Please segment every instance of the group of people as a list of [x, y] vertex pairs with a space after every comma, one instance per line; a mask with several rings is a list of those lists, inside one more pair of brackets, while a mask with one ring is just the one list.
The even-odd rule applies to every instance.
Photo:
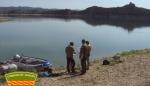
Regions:
[[[79, 56], [81, 63], [81, 75], [86, 73], [86, 70], [90, 69], [89, 68], [90, 63], [89, 59], [91, 51], [91, 43], [90, 45], [89, 41], [87, 41], [84, 39], [82, 39], [81, 43], [82, 41], [82, 44], [80, 48]], [[73, 54], [76, 54], [74, 46], [74, 43], [72, 42], [68, 43], [70, 44], [65, 48], [67, 63], [67, 71], [70, 75], [70, 73], [75, 73], [76, 72], [75, 69], [75, 61], [73, 57]]]

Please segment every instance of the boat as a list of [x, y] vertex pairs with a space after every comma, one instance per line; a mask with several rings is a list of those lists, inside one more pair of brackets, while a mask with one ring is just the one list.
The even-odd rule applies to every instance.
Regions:
[[43, 59], [34, 57], [26, 56], [17, 54], [12, 58], [10, 59], [5, 63], [14, 64], [17, 66], [18, 70], [26, 70], [26, 71], [30, 70], [34, 70], [38, 72], [44, 72], [42, 71], [47, 72], [50, 74], [52, 74], [52, 63], [50, 61]]
[[0, 65], [0, 75], [3, 74], [1, 75], [5, 74], [5, 73], [10, 71], [13, 70], [13, 71], [18, 69], [17, 65], [13, 63], [3, 63], [1, 64]]

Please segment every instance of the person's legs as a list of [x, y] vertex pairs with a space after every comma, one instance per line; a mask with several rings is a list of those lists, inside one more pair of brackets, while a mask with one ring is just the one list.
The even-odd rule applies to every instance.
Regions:
[[81, 63], [81, 73], [83, 73], [83, 68], [84, 64], [83, 66], [83, 61], [84, 60], [80, 59]]
[[71, 71], [74, 72], [75, 72], [75, 68], [74, 70], [75, 66], [75, 62], [73, 58], [71, 60]]
[[89, 59], [89, 55], [86, 60], [87, 66], [87, 71], [89, 68], [89, 63], [90, 65]]
[[83, 68], [85, 74], [86, 72], [86, 59], [84, 59], [83, 62]]
[[81, 67], [82, 65], [81, 74], [87, 73], [86, 72], [86, 59], [84, 58], [82, 59], [81, 60]]
[[71, 59], [67, 58], [67, 72], [70, 73], [70, 60]]

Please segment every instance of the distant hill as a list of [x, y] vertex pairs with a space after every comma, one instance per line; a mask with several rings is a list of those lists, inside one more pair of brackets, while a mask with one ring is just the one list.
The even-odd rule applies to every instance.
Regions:
[[10, 15], [16, 15], [14, 14], [19, 15], [26, 14], [30, 15], [39, 14], [40, 16], [43, 15], [51, 16], [70, 17], [88, 17], [99, 18], [114, 19], [118, 18], [123, 16], [123, 17], [128, 19], [129, 18], [143, 18], [147, 19], [147, 16], [150, 20], [150, 10], [148, 9], [136, 7], [135, 4], [131, 3], [127, 4], [127, 5], [120, 7], [107, 8], [99, 7], [95, 6], [87, 8], [83, 10], [78, 10], [62, 9], [46, 9], [40, 8], [24, 7], [0, 7], [0, 14], [3, 15], [4, 15], [4, 14], [9, 16]]
[[143, 8], [136, 7], [135, 4], [131, 3], [129, 4], [128, 4], [122, 7], [106, 8], [98, 7], [96, 6], [90, 7], [80, 12], [80, 14], [84, 15], [85, 16], [96, 18], [100, 18], [111, 19], [124, 19], [122, 18], [127, 19], [135, 19], [133, 18], [138, 19], [136, 18], [140, 19], [144, 19], [145, 20], [150, 19], [150, 10]]
[[79, 19], [85, 21], [86, 23], [94, 26], [99, 25], [107, 24], [111, 25], [120, 26], [124, 28], [129, 30], [130, 31], [137, 27], [148, 26], [150, 26], [150, 10], [145, 8], [137, 7], [134, 3], [130, 3], [124, 6], [120, 7], [105, 8], [96, 6], [89, 7], [83, 10], [79, 10], [63, 9], [46, 9], [42, 8], [24, 7], [0, 7], [0, 16], [10, 16], [21, 17], [19, 16], [28, 17], [46, 17], [66, 19]]
[[47, 9], [39, 8], [25, 7], [0, 7], [0, 14], [33, 14], [37, 13], [41, 14], [43, 12], [49, 10]]

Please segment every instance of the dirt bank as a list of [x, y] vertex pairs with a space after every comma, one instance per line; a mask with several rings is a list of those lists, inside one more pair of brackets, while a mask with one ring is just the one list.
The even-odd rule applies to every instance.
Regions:
[[[85, 75], [80, 75], [76, 74], [75, 76], [73, 76], [63, 73], [66, 71], [62, 69], [58, 71], [58, 70], [53, 71], [56, 73], [61, 73], [60, 75], [53, 77], [42, 78], [38, 79], [37, 83], [38, 85], [36, 86], [150, 86], [149, 81], [150, 83], [150, 50], [148, 49], [144, 49], [146, 50], [133, 51], [121, 53], [121, 59], [123, 62], [118, 64], [105, 66], [102, 65], [102, 61], [101, 60], [97, 60], [93, 61], [90, 67], [90, 68]], [[78, 70], [77, 70], [78, 72], [80, 71]]]

